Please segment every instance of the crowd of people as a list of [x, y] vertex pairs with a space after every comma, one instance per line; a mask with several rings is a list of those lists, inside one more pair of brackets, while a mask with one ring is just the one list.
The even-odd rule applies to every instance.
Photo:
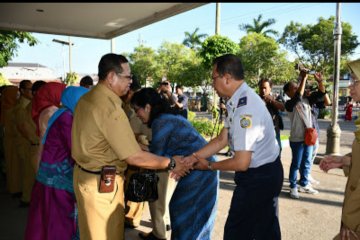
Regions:
[[[139, 237], [146, 240], [169, 239], [180, 240], [199, 239], [203, 240], [210, 239], [214, 226], [218, 203], [219, 171], [235, 171], [235, 186], [227, 219], [224, 228], [224, 239], [282, 239], [278, 213], [278, 200], [283, 184], [284, 175], [282, 162], [280, 133], [284, 128], [281, 112], [286, 111], [290, 119], [290, 144], [292, 155], [289, 177], [291, 198], [300, 199], [299, 192], [314, 194], [319, 193], [313, 186], [320, 183], [311, 176], [311, 169], [319, 143], [308, 145], [304, 138], [306, 128], [314, 128], [320, 134], [317, 118], [320, 109], [331, 104], [320, 72], [313, 75], [318, 85], [313, 89], [306, 83], [309, 76], [307, 69], [300, 69], [298, 80], [286, 83], [283, 89], [289, 100], [285, 101], [282, 97], [272, 93], [272, 80], [264, 78], [258, 82], [258, 93], [246, 83], [241, 59], [231, 53], [215, 58], [212, 69], [212, 85], [221, 99], [226, 115], [224, 127], [216, 137], [207, 142], [191, 124], [188, 120], [188, 100], [182, 85], [177, 85], [174, 92], [170, 81], [161, 81], [158, 88], [142, 88], [138, 79], [132, 75], [128, 60], [122, 55], [110, 53], [102, 56], [98, 65], [98, 83], [94, 85], [92, 78], [87, 76], [80, 80], [80, 86], [67, 86], [63, 83], [22, 80], [18, 86], [5, 86], [1, 88], [1, 122], [3, 133], [1, 145], [4, 157], [2, 172], [6, 174], [7, 191], [15, 198], [20, 198], [20, 207], [29, 207], [25, 239], [124, 239], [126, 227], [135, 228], [139, 226], [144, 208], [144, 202], [133, 202], [125, 197], [129, 179], [135, 172], [154, 170], [158, 177], [158, 199], [148, 204], [153, 225], [150, 233], [139, 232]], [[360, 128], [358, 120], [352, 152], [343, 157], [327, 156], [320, 162], [320, 168], [325, 171], [342, 166], [349, 177], [346, 188], [339, 239], [360, 239], [359, 184], [360, 180], [359, 159]], [[359, 77], [353, 72], [350, 93], [354, 101], [360, 101]], [[227, 145], [232, 154], [220, 162], [215, 155]]]

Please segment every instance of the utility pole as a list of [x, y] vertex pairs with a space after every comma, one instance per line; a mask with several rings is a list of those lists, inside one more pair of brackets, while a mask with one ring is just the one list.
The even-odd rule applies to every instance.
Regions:
[[[71, 45], [74, 45], [74, 43], [71, 43], [70, 35], [69, 37], [69, 41], [65, 41], [56, 39], [51, 40], [54, 42], [58, 42], [56, 43], [62, 44], [62, 46], [67, 45], [69, 46], [69, 72], [71, 72]], [[62, 80], [65, 80], [65, 69], [62, 70], [64, 70], [64, 79]], [[63, 67], [64, 69], [64, 59], [63, 61]]]
[[[215, 31], [215, 35], [219, 35], [220, 33], [220, 4], [218, 1], [216, 4], [216, 22]], [[214, 88], [213, 93], [213, 107], [216, 108], [217, 96]]]
[[340, 3], [336, 3], [336, 20], [334, 30], [334, 76], [333, 93], [332, 110], [332, 121], [327, 130], [327, 137], [326, 154], [339, 155], [340, 151], [340, 138], [341, 130], [338, 124], [338, 89], [340, 70], [340, 65], [341, 43], [341, 38], [342, 32], [340, 16]]
[[115, 38], [112, 38], [111, 41], [111, 53], [115, 53]]
[[215, 33], [217, 36], [220, 32], [220, 3], [217, 2], [216, 5], [216, 24]]

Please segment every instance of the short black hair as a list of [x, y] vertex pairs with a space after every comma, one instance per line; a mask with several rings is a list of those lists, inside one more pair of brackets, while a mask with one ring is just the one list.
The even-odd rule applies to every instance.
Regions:
[[227, 73], [231, 75], [236, 79], [239, 80], [243, 80], [244, 78], [244, 71], [242, 63], [239, 57], [233, 54], [225, 54], [214, 59], [213, 64], [215, 67], [216, 65], [216, 71], [221, 75], [223, 75]]
[[183, 86], [182, 85], [178, 85], [177, 84], [176, 89], [180, 89], [183, 90]]
[[270, 79], [266, 78], [261, 78], [258, 83], [259, 88], [261, 84], [265, 82], [268, 82], [271, 89], [273, 85], [273, 83]]
[[93, 84], [93, 78], [92, 80], [91, 76], [87, 75], [88, 76], [84, 76], [80, 81], [80, 86], [86, 87], [87, 86], [92, 86]]
[[22, 80], [19, 84], [19, 89], [25, 89], [27, 84], [30, 83], [31, 85], [31, 81], [29, 80]]
[[122, 73], [123, 71], [121, 64], [126, 63], [128, 63], [128, 61], [125, 56], [117, 54], [111, 53], [110, 53], [103, 55], [98, 65], [98, 73], [99, 81], [101, 81], [105, 80], [109, 72], [114, 71], [117, 73]]
[[35, 81], [32, 86], [32, 93], [33, 95], [37, 92], [40, 87], [46, 84], [46, 82], [42, 80], [37, 80], [39, 81]]
[[288, 82], [283, 86], [283, 90], [285, 93], [289, 91], [291, 83], [292, 83], [294, 82], [290, 81]]

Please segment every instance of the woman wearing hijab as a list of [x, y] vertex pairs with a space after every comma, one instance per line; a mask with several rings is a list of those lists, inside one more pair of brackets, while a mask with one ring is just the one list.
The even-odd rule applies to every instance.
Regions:
[[[218, 181], [218, 171], [205, 171], [193, 170], [190, 174], [180, 179], [171, 198], [169, 207], [172, 233], [171, 234], [171, 239], [176, 240], [187, 240], [194, 239], [209, 240], [214, 224], [216, 209]], [[207, 144], [206, 140], [195, 130], [189, 121], [180, 115], [175, 115], [168, 102], [157, 93], [155, 89], [149, 88], [144, 88], [134, 94], [131, 100], [134, 109], [138, 117], [152, 129], [152, 140], [149, 148], [152, 153], [166, 157], [178, 155], [187, 156], [198, 150]], [[144, 239], [162, 239], [153, 232], [151, 232], [146, 236], [140, 236]], [[207, 159], [214, 162], [216, 160], [213, 156]], [[163, 201], [166, 204], [170, 201]], [[151, 207], [150, 203], [150, 212], [152, 212]]]
[[[66, 86], [65, 84], [56, 82], [50, 82], [39, 88], [38, 93], [34, 97], [32, 103], [32, 117], [36, 125], [36, 132], [40, 139], [44, 136], [48, 123], [49, 119], [55, 111], [57, 111], [60, 105], [60, 101], [62, 93]], [[40, 143], [36, 166], [37, 164], [36, 170], [37, 171], [40, 160], [43, 147], [43, 143]]]
[[79, 239], [77, 228], [76, 211], [76, 201], [73, 189], [73, 171], [74, 161], [71, 156], [71, 133], [73, 114], [76, 105], [81, 96], [89, 91], [87, 88], [70, 86], [64, 90], [61, 99], [62, 107], [57, 110], [51, 117], [48, 122], [48, 126], [42, 140], [43, 145], [43, 149], [34, 187], [32, 193], [25, 236], [27, 240], [32, 239], [36, 240], [49, 239]]

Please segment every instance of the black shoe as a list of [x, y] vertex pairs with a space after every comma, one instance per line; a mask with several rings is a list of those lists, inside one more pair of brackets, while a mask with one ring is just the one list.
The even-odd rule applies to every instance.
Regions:
[[20, 208], [24, 208], [29, 207], [30, 203], [28, 202], [20, 201], [20, 204], [17, 206]]
[[144, 240], [166, 240], [166, 238], [164, 239], [158, 238], [154, 235], [153, 234], [152, 232], [148, 233], [140, 232], [139, 235], [140, 238]]

